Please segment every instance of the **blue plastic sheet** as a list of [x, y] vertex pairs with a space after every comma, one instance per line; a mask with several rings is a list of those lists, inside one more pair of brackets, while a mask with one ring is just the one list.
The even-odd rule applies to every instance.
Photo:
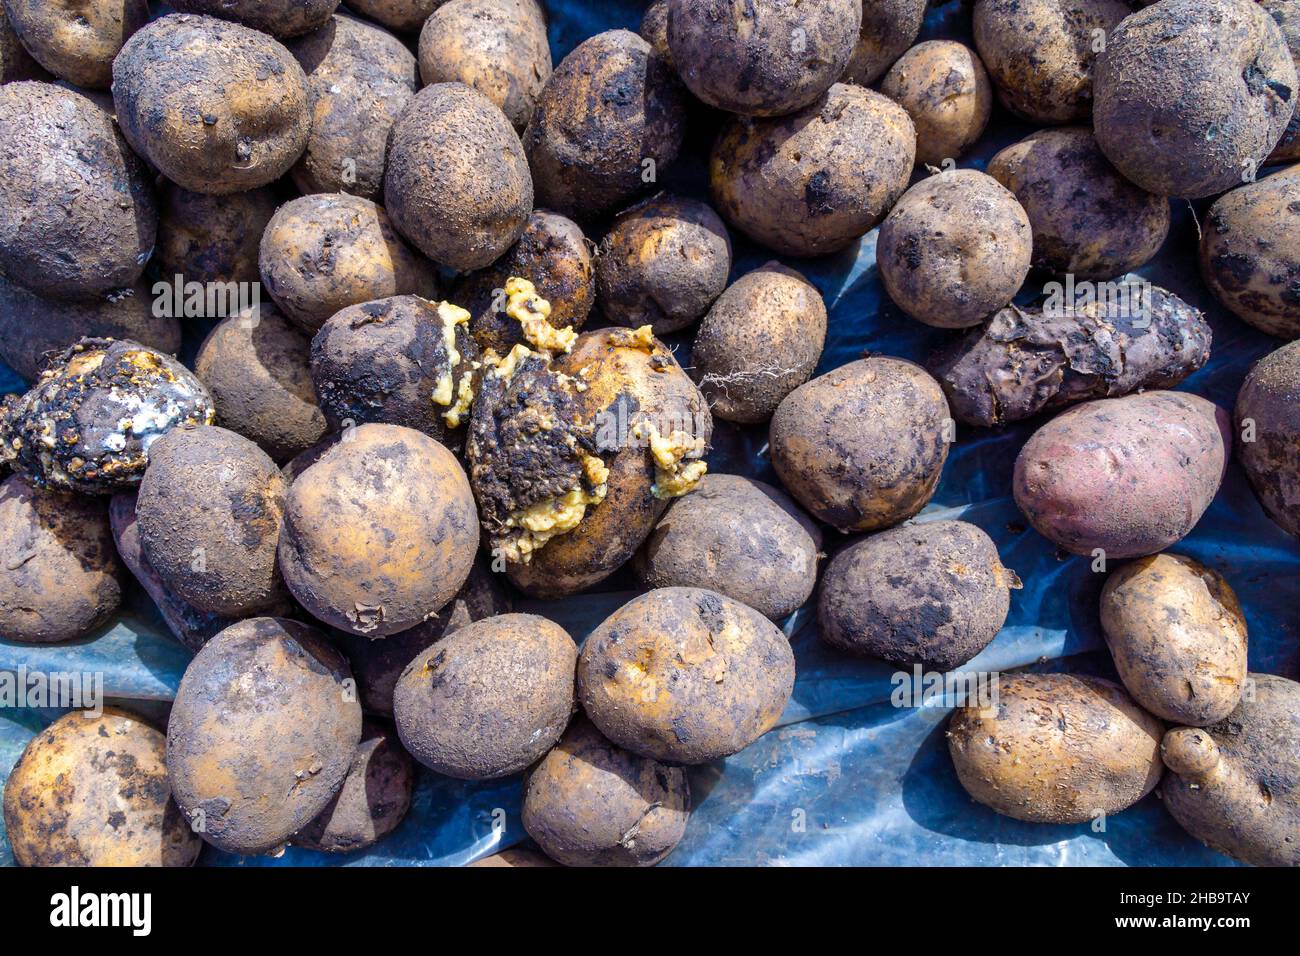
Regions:
[[[890, 703], [892, 666], [848, 658], [820, 643], [810, 606], [784, 622], [796, 653], [798, 680], [780, 726], [737, 756], [690, 771], [695, 808], [684, 839], [665, 864], [1110, 865], [1227, 865], [1232, 862], [1202, 847], [1175, 824], [1154, 794], [1094, 832], [1093, 826], [1042, 826], [1006, 819], [972, 802], [956, 781], [944, 740], [945, 708], [897, 708]], [[983, 527], [998, 543], [1003, 562], [1018, 572], [1026, 588], [1013, 594], [1010, 616], [996, 640], [963, 671], [1027, 668], [1115, 675], [1100, 638], [1097, 606], [1102, 580], [1084, 559], [1063, 555], [1026, 525], [1009, 496], [1015, 455], [1040, 419], [999, 431], [961, 428], [933, 502], [919, 520], [959, 517]], [[1241, 599], [1250, 625], [1250, 669], [1300, 677], [1300, 548], [1265, 516], [1235, 463], [1210, 511], [1177, 549], [1223, 572]], [[335, 858], [292, 848], [278, 859], [234, 857], [206, 848], [201, 862], [218, 865], [452, 865], [465, 863], [526, 839], [519, 824], [520, 779], [473, 785], [423, 772], [409, 816], [393, 835], [368, 852]], [[789, 260], [823, 291], [830, 313], [829, 337], [819, 374], [870, 352], [923, 360], [947, 334], [907, 319], [887, 300], [875, 271], [875, 233], [840, 254], [817, 261]], [[149, 703], [167, 699], [177, 684], [189, 655], [171, 640], [146, 599], [136, 594], [131, 609], [101, 636], [59, 648], [32, 648], [0, 642], [0, 669], [100, 670], [108, 694]], [[1158, 259], [1139, 273], [1207, 311], [1215, 332], [1212, 360], [1182, 386], [1229, 408], [1251, 363], [1280, 345], [1224, 312], [1196, 277], [1197, 220], [1206, 207], [1175, 200], [1172, 234]], [[556, 62], [586, 36], [615, 27], [636, 28], [645, 4], [626, 0], [550, 0], [550, 35]], [[554, 618], [580, 639], [632, 594], [630, 577], [620, 574], [597, 594], [555, 603], [520, 601], [520, 608]], [[739, 428], [718, 422], [710, 470], [773, 480], [764, 428]], [[716, 126], [705, 113], [692, 131], [685, 156], [664, 176], [664, 188], [706, 199], [703, 159]], [[0, 772], [6, 772], [21, 747], [51, 714], [0, 712]], [[1000, 114], [979, 147], [960, 164], [981, 169], [994, 152], [1032, 131]], [[969, 39], [969, 9], [954, 3], [930, 12], [923, 37]], [[737, 277], [774, 257], [735, 235]], [[690, 364], [688, 333], [671, 340], [684, 366]], [[17, 382], [0, 366], [0, 389], [19, 388]], [[827, 551], [843, 543], [832, 533]]]

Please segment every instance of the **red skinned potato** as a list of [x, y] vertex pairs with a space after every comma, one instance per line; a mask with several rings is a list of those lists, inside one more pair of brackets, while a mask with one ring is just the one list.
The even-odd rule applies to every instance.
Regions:
[[1264, 357], [1249, 373], [1238, 395], [1235, 408], [1237, 452], [1256, 494], [1269, 517], [1290, 534], [1300, 537], [1300, 466], [1295, 451], [1300, 428], [1300, 343], [1291, 343]]
[[1094, 401], [1069, 409], [1039, 429], [1024, 446], [1015, 464], [1013, 496], [1033, 527], [1063, 550], [1083, 556], [1103, 552], [1106, 559], [1137, 557], [1161, 551], [1188, 535], [1213, 500], [1222, 480], [1231, 447], [1227, 414], [1206, 400], [1190, 394], [1155, 390], [1136, 395]]
[[149, 15], [147, 0], [4, 0], [4, 13], [23, 45], [46, 70], [78, 87], [107, 90], [111, 84], [113, 59], [129, 37], [147, 22]]
[[340, 0], [171, 0], [170, 5], [179, 12], [210, 15], [236, 21], [280, 39], [302, 35], [320, 26], [327, 21], [339, 5]]

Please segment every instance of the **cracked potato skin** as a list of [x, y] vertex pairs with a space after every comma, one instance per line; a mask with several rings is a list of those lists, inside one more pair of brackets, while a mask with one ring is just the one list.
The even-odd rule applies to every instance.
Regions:
[[1165, 727], [1159, 720], [1139, 708], [1119, 685], [1099, 678], [1062, 674], [1001, 675], [996, 706], [985, 709], [978, 703], [955, 710], [947, 731], [949, 750], [960, 782], [974, 800], [1007, 817], [1037, 823], [1080, 824], [1123, 811], [1152, 791], [1161, 779], [1160, 742]]
[[153, 185], [144, 164], [133, 154], [111, 118], [83, 94], [47, 83], [19, 82], [0, 85], [0, 250], [0, 269], [8, 279], [39, 295], [60, 300], [92, 300], [136, 283], [154, 247], [158, 215]]
[[710, 185], [714, 208], [733, 226], [757, 242], [781, 254], [800, 257], [822, 256], [843, 249], [876, 226], [907, 188], [915, 160], [916, 139], [913, 122], [902, 107], [875, 91], [838, 83], [800, 112], [782, 118], [753, 120], [734, 118], [727, 121], [713, 146], [709, 165]]
[[393, 707], [401, 743], [416, 760], [438, 773], [460, 780], [492, 780], [521, 771], [541, 758], [558, 742], [575, 709], [574, 678], [578, 649], [568, 632], [546, 619], [532, 614], [507, 614], [465, 625], [416, 656], [402, 673], [394, 690]]
[[172, 798], [165, 757], [165, 735], [126, 710], [107, 706], [99, 716], [73, 710], [33, 737], [9, 775], [4, 790], [4, 821], [16, 864], [38, 867], [184, 867], [194, 864], [202, 845]]
[[23, 45], [47, 71], [79, 87], [107, 90], [112, 82], [112, 61], [127, 39], [147, 22], [149, 15], [147, 0], [3, 0], [5, 15]]
[[[1264, 357], [1252, 368], [1238, 394], [1234, 412], [1239, 459], [1262, 506], [1271, 519], [1291, 535], [1300, 537], [1300, 466], [1296, 454], [1296, 437], [1300, 432], [1300, 343], [1291, 343]], [[1254, 441], [1244, 441], [1248, 428]]]
[[122, 580], [104, 501], [36, 488], [20, 475], [12, 475], [0, 482], [0, 526], [5, 529], [0, 545], [0, 633], [6, 640], [29, 644], [51, 644], [86, 636], [108, 621], [121, 604]]
[[[1278, 24], [1294, 63], [1300, 74], [1300, 0], [1260, 0], [1260, 5]], [[1281, 139], [1267, 160], [1266, 165], [1295, 162], [1300, 159], [1300, 116], [1293, 115]]]
[[974, 51], [960, 42], [935, 40], [923, 42], [913, 47], [896, 62], [882, 81], [880, 91], [906, 109], [915, 127], [917, 140], [916, 161], [918, 165], [942, 166], [946, 160], [954, 161], [966, 153], [981, 137], [990, 119], [993, 101], [993, 91], [986, 70]]
[[779, 405], [770, 425], [771, 461], [783, 485], [813, 516], [843, 532], [882, 530], [917, 515], [934, 494], [949, 449], [945, 434], [950, 412], [941, 387], [919, 366], [900, 358], [875, 357], [852, 362], [798, 387]]
[[582, 222], [616, 211], [647, 188], [645, 161], [652, 160], [656, 181], [677, 158], [685, 133], [686, 96], [670, 66], [642, 38], [626, 30], [611, 30], [586, 39], [557, 66], [544, 88], [523, 139], [537, 192], [537, 204]]
[[1110, 33], [1096, 65], [1094, 123], [1097, 141], [1111, 163], [1128, 179], [1151, 193], [1195, 199], [1223, 192], [1252, 177], [1280, 140], [1293, 116], [1297, 87], [1296, 67], [1276, 22], [1253, 0], [1167, 0], [1131, 15]]
[[160, 193], [160, 214], [155, 259], [164, 280], [173, 280], [179, 274], [185, 282], [214, 283], [254, 283], [260, 279], [258, 259], [262, 236], [278, 205], [274, 192], [269, 186], [221, 196], [212, 196], [187, 190], [164, 180]]
[[411, 429], [385, 424], [365, 424], [354, 429], [296, 477], [287, 494], [279, 548], [280, 568], [293, 595], [313, 616], [343, 631], [380, 638], [412, 628], [443, 609], [467, 580], [479, 543], [478, 517], [468, 479], [452, 453], [430, 437]]
[[258, 616], [232, 625], [211, 639], [190, 662], [180, 683], [167, 728], [166, 762], [177, 804], [208, 843], [226, 852], [254, 855], [274, 851], [326, 809], [346, 778], [362, 735], [362, 716], [346, 661], [315, 628], [286, 620]]
[[849, 653], [880, 658], [902, 667], [919, 665], [928, 671], [947, 672], [970, 661], [994, 639], [1004, 624], [1010, 607], [1010, 590], [1021, 586], [1014, 572], [1002, 566], [995, 543], [979, 527], [962, 521], [934, 521], [903, 525], [856, 542], [835, 556], [822, 579], [818, 610], [821, 638], [833, 647]]
[[873, 84], [915, 43], [923, 24], [927, 8], [927, 0], [872, 0], [863, 3], [862, 20], [860, 33], [841, 81], [867, 87]]
[[653, 866], [667, 856], [683, 836], [690, 812], [690, 789], [686, 771], [622, 750], [607, 739], [585, 718], [581, 716], [573, 722], [560, 742], [525, 778], [522, 819], [525, 830], [550, 858], [566, 866]]
[[280, 39], [303, 35], [327, 22], [339, 5], [341, 0], [170, 0], [170, 5], [180, 13], [209, 15], [237, 22]]
[[739, 752], [775, 725], [791, 696], [796, 666], [788, 639], [769, 619], [745, 604], [704, 588], [670, 587], [643, 594], [617, 610], [587, 637], [577, 664], [578, 698], [587, 717], [614, 743], [640, 755], [675, 764], [701, 764]]

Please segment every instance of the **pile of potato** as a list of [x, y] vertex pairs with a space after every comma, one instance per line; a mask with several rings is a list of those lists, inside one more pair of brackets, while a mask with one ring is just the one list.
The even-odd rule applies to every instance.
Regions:
[[[0, 0], [0, 357], [32, 386], [0, 405], [0, 635], [38, 645], [85, 638], [114, 617], [133, 576], [193, 656], [163, 730], [119, 709], [90, 722], [69, 714], [34, 739], [7, 781], [3, 818], [20, 864], [190, 865], [204, 842], [236, 854], [364, 850], [397, 828], [411, 803], [416, 765], [461, 780], [523, 775], [523, 828], [548, 858], [569, 865], [653, 865], [680, 841], [692, 812], [688, 768], [737, 754], [779, 723], [794, 690], [796, 658], [780, 625], [803, 607], [835, 652], [943, 672], [964, 667], [996, 638], [1023, 583], [976, 524], [924, 517], [954, 443], [1037, 415], [1007, 488], [1035, 533], [1108, 571], [1099, 613], [1119, 682], [1070, 674], [1005, 674], [997, 707], [958, 706], [947, 734], [957, 778], [975, 800], [1019, 820], [1081, 825], [1123, 810], [1160, 786], [1168, 810], [1197, 839], [1251, 864], [1300, 864], [1300, 684], [1247, 670], [1246, 618], [1227, 580], [1174, 549], [1216, 499], [1233, 451], [1273, 520], [1300, 536], [1300, 342], [1281, 346], [1250, 371], [1233, 414], [1177, 386], [1209, 361], [1213, 334], [1202, 312], [1163, 288], [1128, 306], [1033, 300], [1048, 278], [1129, 284], [1171, 233], [1170, 200], [1210, 200], [1199, 240], [1204, 282], [1229, 312], [1269, 335], [1300, 341], [1300, 168], [1261, 171], [1299, 158], [1300, 0], [978, 0], [965, 6], [975, 45], [920, 37], [927, 0], [655, 0], [639, 28], [591, 35], [556, 64], [541, 0], [171, 0], [90, 0], [74, 5]], [[874, 267], [901, 320], [950, 331], [925, 365], [877, 353], [826, 369], [828, 306], [797, 260], [844, 254], [874, 231]], [[584, 638], [519, 605], [640, 583], [642, 588]], [[261, 303], [221, 314], [159, 311], [153, 282], [259, 289]], [[716, 133], [707, 160], [708, 200], [661, 189], [694, 128]], [[978, 168], [959, 165], [999, 110], [1040, 128]], [[713, 447], [754, 439], [778, 485], [709, 470]], [[763, 266], [735, 267], [757, 245]]]

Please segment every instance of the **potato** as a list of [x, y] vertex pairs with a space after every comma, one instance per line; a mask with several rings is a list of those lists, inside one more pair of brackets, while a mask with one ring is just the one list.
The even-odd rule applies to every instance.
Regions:
[[1099, 678], [1062, 674], [1000, 675], [995, 703], [986, 707], [980, 701], [956, 709], [947, 730], [948, 747], [960, 782], [974, 800], [1003, 815], [1030, 822], [1065, 824], [1088, 823], [1128, 808], [1153, 790], [1163, 773], [1158, 751], [1164, 725], [1136, 705], [1120, 686]]
[[828, 0], [811, 6], [795, 0], [752, 0], [740, 6], [727, 0], [668, 0], [667, 35], [673, 63], [690, 92], [707, 104], [737, 114], [768, 117], [786, 115], [808, 106], [841, 77], [854, 50], [862, 26], [863, 4], [860, 0]]
[[185, 282], [212, 283], [256, 283], [260, 278], [258, 259], [262, 236], [278, 206], [272, 188], [265, 187], [223, 196], [211, 196], [190, 191], [165, 181], [160, 192], [161, 211], [154, 258], [165, 281], [180, 275]]
[[906, 110], [913, 122], [917, 138], [916, 163], [926, 165], [942, 166], [945, 160], [956, 160], [978, 141], [988, 123], [992, 111], [993, 94], [987, 73], [975, 52], [959, 42], [934, 40], [916, 45], [894, 64], [881, 84], [881, 92]]
[[1065, 411], [1039, 429], [1023, 447], [1014, 465], [1014, 500], [1036, 531], [1069, 553], [1087, 555], [1102, 552], [1106, 559], [1149, 555], [1168, 548], [1189, 533], [1213, 500], [1223, 477], [1231, 445], [1226, 413], [1204, 399], [1184, 393], [1155, 390], [1136, 395], [1091, 401]]
[[170, 6], [180, 13], [203, 14], [235, 21], [278, 38], [296, 37], [315, 29], [328, 21], [341, 0], [170, 0]]
[[794, 656], [786, 637], [772, 622], [745, 604], [704, 588], [669, 587], [643, 594], [613, 613], [586, 639], [577, 663], [578, 697], [586, 715], [614, 744], [655, 760], [686, 764], [705, 763], [741, 751], [775, 725], [789, 699], [795, 676]]
[[731, 225], [782, 255], [820, 256], [841, 250], [876, 226], [907, 188], [915, 158], [915, 130], [905, 110], [883, 95], [856, 86], [837, 84], [809, 106], [792, 116], [766, 120], [729, 120], [719, 134], [710, 156], [710, 182], [714, 206]]
[[1006, 620], [1010, 601], [1009, 590], [1022, 587], [1016, 573], [1001, 564], [995, 543], [978, 527], [962, 521], [935, 521], [904, 525], [858, 541], [836, 555], [824, 575], [819, 596], [818, 617], [822, 640], [841, 651], [880, 658], [901, 667], [920, 666], [927, 670], [948, 672], [970, 661], [994, 639]]
[[544, 14], [537, 0], [451, 0], [442, 4], [425, 22], [419, 37], [419, 70], [425, 84], [459, 81], [473, 87], [500, 108], [517, 131], [524, 131], [532, 117], [540, 94], [553, 69]]
[[[648, 536], [672, 498], [688, 492], [705, 471], [700, 458], [712, 437], [713, 421], [703, 396], [681, 369], [669, 348], [641, 332], [624, 329], [603, 329], [581, 335], [572, 351], [556, 360], [554, 370], [583, 382], [588, 387], [580, 393], [576, 424], [594, 429], [597, 448], [609, 469], [605, 499], [589, 509], [576, 529], [550, 541], [528, 564], [508, 563], [509, 580], [530, 595], [549, 598], [574, 594], [603, 580], [629, 560]], [[663, 444], [678, 447], [670, 459], [660, 460], [650, 449], [656, 437]]]
[[731, 240], [723, 222], [708, 204], [664, 193], [620, 213], [602, 241], [596, 261], [597, 290], [603, 313], [611, 322], [633, 328], [649, 324], [657, 336], [684, 329], [702, 316], [725, 289], [732, 262]]
[[548, 320], [553, 327], [580, 329], [588, 318], [596, 298], [595, 271], [593, 249], [578, 225], [564, 216], [543, 210], [532, 212], [521, 238], [499, 260], [486, 268], [466, 275], [454, 287], [451, 299], [471, 313], [470, 328], [477, 343], [484, 350], [491, 348], [505, 356], [514, 345], [525, 343], [518, 321], [506, 314], [505, 284], [511, 277], [524, 277], [533, 283], [539, 295], [548, 301], [552, 310]]
[[230, 853], [259, 854], [274, 851], [320, 814], [329, 804], [347, 777], [362, 733], [362, 716], [345, 660], [316, 629], [293, 621], [257, 616], [230, 626], [207, 643], [186, 668], [171, 710], [167, 732], [166, 761], [176, 802], [203, 840]]
[[393, 731], [386, 726], [367, 719], [363, 723], [362, 735], [341, 788], [324, 810], [292, 838], [293, 845], [325, 852], [351, 852], [370, 847], [394, 830], [402, 821], [410, 805], [414, 784], [414, 769], [409, 756], [400, 746]]
[[0, 542], [0, 566], [6, 570], [0, 578], [0, 634], [6, 640], [37, 644], [49, 644], [87, 636], [108, 620], [121, 604], [121, 575], [103, 502], [59, 492], [39, 489], [17, 474], [0, 481], [0, 524], [6, 531]]
[[589, 220], [614, 212], [663, 176], [678, 156], [684, 136], [686, 98], [670, 66], [640, 37], [626, 30], [612, 30], [586, 39], [559, 64], [542, 90], [531, 122], [523, 136], [539, 204], [574, 219]]
[[815, 587], [822, 537], [821, 531], [784, 492], [765, 483], [735, 475], [711, 474], [704, 477], [696, 491], [672, 503], [637, 555], [635, 569], [639, 579], [647, 588], [706, 587], [751, 607], [773, 620], [784, 618], [803, 606]]
[[772, 418], [769, 441], [773, 466], [786, 489], [815, 517], [845, 533], [885, 529], [917, 515], [933, 496], [948, 452], [949, 411], [940, 386], [916, 364], [897, 358], [874, 357], [846, 364], [797, 388], [783, 401]]
[[341, 193], [302, 196], [280, 207], [269, 223], [261, 241], [259, 259], [261, 276], [267, 292], [285, 314], [311, 333], [319, 330], [328, 318], [349, 306], [397, 295], [414, 295], [431, 298], [436, 295], [436, 271], [400, 238], [388, 213], [370, 200]]
[[1122, 286], [1113, 298], [1083, 302], [1046, 301], [1041, 308], [1022, 309], [1013, 304], [999, 311], [984, 325], [938, 351], [927, 365], [943, 387], [955, 418], [970, 425], [989, 427], [1022, 420], [1044, 411], [1092, 399], [1117, 397], [1144, 390], [1172, 388], [1205, 365], [1210, 355], [1212, 331], [1203, 313], [1164, 288], [1134, 283]]
[[1102, 154], [1090, 129], [1081, 127], [1041, 130], [1002, 150], [989, 161], [988, 174], [1013, 193], [1027, 213], [1033, 232], [1033, 265], [1056, 274], [1070, 274], [1081, 280], [1106, 280], [1133, 271], [1148, 263], [1161, 248], [1170, 228], [1169, 200], [1140, 189], [1119, 175]]
[[314, 394], [310, 365], [310, 339], [270, 304], [261, 304], [255, 313], [229, 317], [217, 325], [205, 338], [195, 360], [195, 372], [207, 386], [216, 405], [218, 420], [226, 427], [259, 445], [277, 463], [283, 463], [318, 443], [326, 435], [327, 423]]
[[525, 779], [522, 823], [527, 833], [550, 858], [568, 866], [652, 866], [667, 856], [683, 836], [690, 810], [690, 786], [685, 771], [621, 750], [600, 734], [590, 722], [581, 717], [573, 722], [562, 740]]
[[417, 31], [432, 13], [447, 0], [348, 0], [347, 6], [366, 17], [396, 32], [406, 33]]
[[0, 84], [26, 80], [44, 80], [49, 78], [47, 73], [31, 56], [20, 41], [7, 17], [2, 4], [0, 4]]
[[873, 0], [863, 3], [861, 31], [847, 67], [841, 81], [865, 87], [875, 83], [905, 51], [915, 43], [923, 24], [928, 0]]
[[146, 0], [3, 0], [5, 15], [24, 47], [45, 69], [77, 86], [93, 89], [108, 89], [112, 80], [112, 61], [128, 38], [148, 21], [149, 12]]
[[1180, 725], [1204, 726], [1226, 718], [1240, 701], [1247, 665], [1247, 623], [1233, 591], [1220, 574], [1188, 557], [1166, 553], [1140, 559], [1122, 567], [1108, 578], [1101, 597], [1101, 623], [1120, 678], [1136, 702], [1156, 716]]
[[468, 330], [468, 313], [448, 303], [434, 303], [418, 296], [404, 295], [347, 307], [326, 321], [311, 343], [311, 374], [323, 413], [334, 431], [364, 422], [380, 422], [412, 428], [445, 442], [464, 417], [460, 390], [463, 381], [473, 381], [479, 352]]
[[268, 184], [288, 171], [306, 148], [311, 126], [306, 76], [286, 48], [262, 32], [208, 17], [168, 15], [147, 25], [129, 40], [113, 63], [113, 96], [120, 128], [129, 144], [170, 180], [191, 191], [217, 195], [240, 192]]
[[[1300, 59], [1300, 2], [1296, 0], [1260, 0], [1260, 6], [1273, 17], [1279, 26], [1294, 63]], [[1300, 117], [1293, 116], [1281, 139], [1267, 160], [1266, 165], [1293, 162], [1300, 159]], [[1296, 67], [1300, 74], [1300, 64]]]
[[19, 399], [0, 408], [0, 460], [44, 486], [90, 494], [109, 494], [137, 487], [146, 468], [150, 446], [161, 435], [181, 424], [211, 424], [215, 416], [213, 401], [200, 381], [174, 358], [127, 340], [83, 339], [52, 360], [38, 383]]
[[279, 550], [280, 568], [293, 595], [314, 617], [345, 631], [379, 638], [414, 627], [440, 611], [455, 595], [468, 576], [478, 545], [477, 515], [468, 479], [452, 454], [434, 440], [411, 429], [381, 423], [358, 426], [297, 477], [287, 493]]
[[1300, 536], [1300, 467], [1295, 456], [1296, 436], [1300, 431], [1300, 345], [1291, 343], [1264, 357], [1250, 370], [1237, 396], [1235, 411], [1238, 456], [1260, 502], [1268, 516], [1291, 535]]
[[1161, 754], [1169, 771], [1161, 788], [1164, 805], [1187, 832], [1217, 851], [1256, 866], [1300, 866], [1300, 786], [1300, 684], [1279, 676], [1251, 673], [1252, 690], [1226, 719], [1206, 728], [1174, 728], [1165, 735]]
[[197, 859], [202, 843], [190, 830], [172, 798], [164, 756], [165, 736], [127, 711], [110, 706], [97, 716], [89, 712], [68, 712], [31, 740], [6, 781], [4, 792], [4, 822], [16, 864], [42, 867], [189, 866]]
[[573, 638], [558, 625], [532, 614], [507, 614], [465, 625], [416, 656], [400, 676], [393, 694], [394, 716], [402, 744], [419, 762], [441, 774], [465, 780], [493, 779], [519, 772], [544, 756], [558, 741], [575, 709], [574, 673], [578, 654]]
[[1300, 271], [1300, 167], [1294, 167], [1230, 191], [1213, 204], [1201, 235], [1200, 264], [1202, 279], [1223, 305], [1244, 321], [1266, 333], [1288, 340], [1300, 338], [1300, 287], [1296, 284]]
[[885, 220], [878, 235], [876, 260], [882, 281], [891, 299], [904, 311], [921, 322], [940, 328], [962, 328], [982, 323], [989, 315], [1010, 303], [1028, 275], [1032, 259], [1032, 231], [1028, 216], [1013, 194], [988, 175], [974, 170], [951, 170], [928, 177], [906, 192]]
[[1161, 195], [1197, 198], [1216, 194], [1252, 178], [1286, 131], [1295, 107], [1296, 69], [1279, 27], [1253, 0], [1167, 0], [1128, 17], [1110, 33], [1096, 66], [1094, 120], [1096, 138], [1103, 152], [1120, 173], [1143, 189]]
[[154, 245], [157, 223], [156, 199], [145, 168], [118, 133], [113, 120], [85, 96], [46, 83], [20, 82], [0, 86], [0, 270], [9, 280], [43, 296], [58, 299], [96, 299], [112, 291], [132, 286], [139, 278]]
[[148, 562], [175, 594], [201, 610], [229, 617], [252, 616], [266, 611], [283, 600], [284, 585], [275, 560], [287, 483], [273, 461], [251, 441], [221, 427], [202, 426], [174, 428], [151, 446], [149, 465], [139, 489], [137, 509], [141, 543]]
[[997, 89], [999, 100], [1007, 109], [1033, 122], [1050, 125], [1087, 120], [1093, 109], [1094, 73], [1100, 45], [1109, 48], [1119, 23], [1133, 11], [1123, 0], [977, 0], [973, 15], [974, 43]]
[[423, 88], [399, 117], [391, 132], [384, 200], [397, 229], [429, 258], [451, 269], [466, 271], [485, 267], [502, 256], [521, 237], [533, 205], [533, 185], [521, 143], [502, 112], [483, 95], [460, 83], [444, 83]]
[[156, 315], [148, 288], [141, 284], [100, 299], [82, 302], [58, 302], [40, 297], [0, 276], [0, 359], [29, 382], [36, 380], [50, 359], [55, 358], [83, 337], [129, 339], [165, 353], [174, 354], [181, 345], [181, 329], [178, 320], [168, 315]]
[[668, 18], [669, 0], [654, 0], [646, 8], [637, 33], [649, 43], [656, 55], [675, 68], [668, 39]]
[[305, 151], [291, 170], [294, 183], [303, 194], [344, 192], [378, 201], [382, 193], [388, 137], [394, 123], [420, 86], [416, 59], [398, 38], [375, 26], [351, 17], [334, 16], [319, 28], [289, 43], [289, 48], [306, 74], [312, 129]]

